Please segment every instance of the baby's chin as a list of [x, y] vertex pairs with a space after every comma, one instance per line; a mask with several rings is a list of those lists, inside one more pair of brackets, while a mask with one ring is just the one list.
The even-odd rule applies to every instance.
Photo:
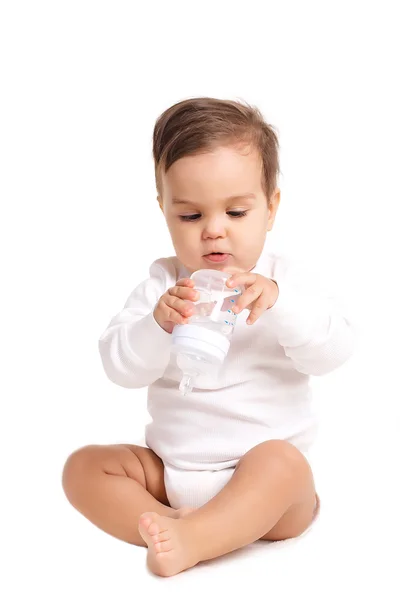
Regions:
[[237, 265], [227, 265], [219, 269], [223, 272], [235, 275], [239, 273], [244, 273], [250, 270], [251, 266], [250, 268], [241, 267]]
[[232, 275], [235, 275], [240, 273], [244, 273], [250, 271], [253, 267], [246, 268], [238, 265], [232, 264], [220, 265], [219, 266], [217, 262], [215, 265], [200, 265], [196, 268], [189, 268], [191, 274], [196, 271], [202, 269], [213, 269], [225, 273]]
[[180, 259], [180, 262], [184, 265], [191, 275], [195, 272], [201, 269], [212, 269], [216, 270], [233, 275], [241, 273], [245, 273], [250, 271], [254, 268], [254, 264], [250, 265], [240, 264], [241, 263], [231, 256], [227, 262], [219, 264], [216, 262], [212, 264], [206, 262], [201, 260], [194, 263], [190, 265], [184, 260]]
[[241, 273], [245, 273], [251, 270], [254, 266], [255, 265], [245, 265], [241, 264], [233, 259], [230, 263], [225, 264], [221, 266], [218, 270], [220, 270], [223, 272], [228, 273], [232, 275], [235, 275]]

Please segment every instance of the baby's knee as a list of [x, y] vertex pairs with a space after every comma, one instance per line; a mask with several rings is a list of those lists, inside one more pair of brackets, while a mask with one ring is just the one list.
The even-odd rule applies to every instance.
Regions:
[[80, 448], [72, 453], [67, 459], [63, 469], [62, 478], [62, 485], [65, 493], [69, 501], [73, 504], [80, 489], [85, 480], [87, 472], [93, 460], [93, 455], [96, 449], [96, 446], [91, 445]]
[[252, 448], [242, 460], [248, 455], [253, 460], [261, 461], [263, 465], [267, 466], [270, 468], [276, 468], [282, 475], [286, 473], [291, 477], [298, 475], [302, 477], [308, 477], [312, 476], [309, 464], [304, 455], [292, 444], [284, 440], [276, 439], [263, 442]]

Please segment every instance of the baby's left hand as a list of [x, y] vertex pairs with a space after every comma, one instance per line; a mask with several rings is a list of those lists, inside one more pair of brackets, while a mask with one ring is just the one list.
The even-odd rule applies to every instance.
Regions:
[[249, 272], [249, 273], [234, 274], [225, 284], [229, 287], [234, 287], [238, 285], [243, 285], [246, 289], [232, 308], [233, 312], [236, 314], [240, 313], [243, 309], [247, 308], [251, 310], [250, 314], [246, 322], [251, 325], [257, 320], [264, 311], [272, 307], [275, 303], [279, 294], [279, 290], [276, 282], [261, 275]]

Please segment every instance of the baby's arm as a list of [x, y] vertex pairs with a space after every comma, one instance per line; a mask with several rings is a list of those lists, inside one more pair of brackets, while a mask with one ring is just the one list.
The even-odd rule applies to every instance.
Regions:
[[153, 310], [159, 299], [169, 286], [175, 283], [173, 275], [173, 267], [168, 259], [160, 259], [152, 264], [150, 268], [150, 277], [137, 286], [128, 299], [122, 311], [115, 316], [99, 339], [99, 349], [104, 369], [109, 379], [118, 385], [128, 388], [141, 388], [149, 385], [162, 376], [170, 360], [171, 335], [162, 329], [154, 319]]
[[285, 353], [293, 362], [296, 369], [300, 372], [310, 375], [322, 375], [334, 370], [341, 365], [351, 356], [354, 347], [355, 335], [354, 327], [350, 319], [344, 313], [334, 295], [326, 291], [318, 282], [316, 276], [300, 265], [278, 265], [273, 278], [277, 282], [279, 289], [279, 296], [274, 306], [267, 311], [269, 318], [269, 323], [274, 329], [277, 335], [279, 343], [283, 346]]

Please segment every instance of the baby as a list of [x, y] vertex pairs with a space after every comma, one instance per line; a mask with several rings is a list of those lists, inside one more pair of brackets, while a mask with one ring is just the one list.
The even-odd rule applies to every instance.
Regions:
[[[147, 547], [147, 564], [157, 575], [170, 576], [258, 540], [281, 540], [298, 536], [309, 527], [318, 511], [319, 502], [307, 453], [316, 435], [317, 420], [311, 404], [310, 376], [326, 374], [343, 364], [353, 352], [353, 328], [330, 295], [321, 290], [315, 278], [283, 256], [271, 252], [265, 245], [267, 233], [272, 229], [280, 201], [277, 177], [279, 172], [278, 141], [274, 130], [265, 122], [259, 110], [244, 103], [207, 98], [185, 100], [164, 111], [155, 124], [153, 144], [158, 201], [170, 232], [176, 256], [156, 260], [150, 267], [149, 277], [133, 291], [121, 312], [114, 317], [98, 342], [106, 375], [118, 385], [128, 388], [148, 387], [148, 410], [153, 421], [146, 427], [146, 447], [128, 444], [83, 447], [67, 459], [63, 474], [63, 488], [72, 505], [102, 530], [126, 542]], [[231, 275], [228, 286], [242, 285], [244, 290], [235, 305], [237, 321], [229, 352], [219, 373], [197, 377], [195, 389], [184, 397], [178, 390], [182, 374], [170, 349], [174, 325], [188, 323], [198, 294], [189, 275], [203, 268], [221, 270]]]

